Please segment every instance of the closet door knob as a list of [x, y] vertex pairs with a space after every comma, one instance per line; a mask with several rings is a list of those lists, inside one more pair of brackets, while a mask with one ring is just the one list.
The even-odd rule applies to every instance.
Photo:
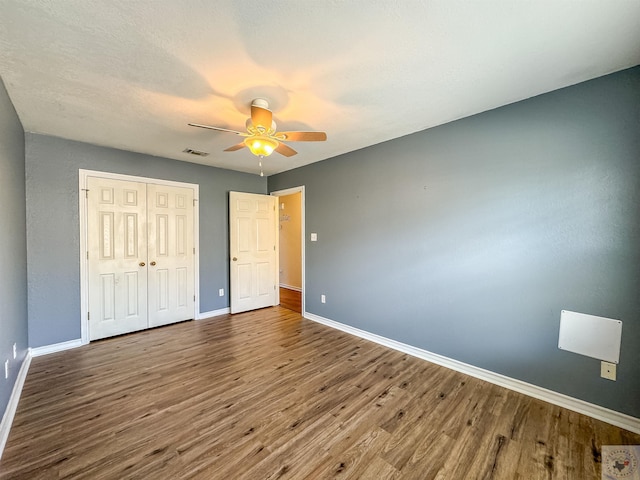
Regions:
[[153, 260], [150, 264], [151, 266], [155, 266], [156, 264], [155, 260], [154, 262]]
[[234, 262], [237, 261], [237, 257], [233, 257], [232, 259]]
[[145, 262], [140, 262], [139, 265], [140, 267], [144, 267], [145, 266]]

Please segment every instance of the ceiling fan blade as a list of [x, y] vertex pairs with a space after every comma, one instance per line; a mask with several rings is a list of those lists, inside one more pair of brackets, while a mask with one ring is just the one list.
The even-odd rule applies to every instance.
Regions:
[[244, 132], [240, 132], [233, 130], [223, 128], [219, 127], [205, 125], [192, 123], [188, 123], [189, 126], [197, 127], [207, 129], [226, 132], [233, 133], [238, 135], [242, 135], [246, 136], [247, 134]]
[[276, 137], [284, 136], [283, 140], [290, 141], [326, 141], [327, 137], [326, 132], [305, 132], [294, 131], [290, 132], [278, 132]]
[[297, 154], [295, 150], [283, 143], [279, 143], [278, 147], [276, 147], [275, 151], [282, 155], [287, 156], [285, 157], [290, 157]]
[[229, 152], [240, 150], [246, 146], [242, 141], [241, 143], [234, 145], [224, 150], [224, 151]]
[[272, 112], [268, 109], [255, 105], [251, 105], [251, 122], [255, 128], [262, 127], [267, 131], [271, 128], [273, 119], [272, 118]]

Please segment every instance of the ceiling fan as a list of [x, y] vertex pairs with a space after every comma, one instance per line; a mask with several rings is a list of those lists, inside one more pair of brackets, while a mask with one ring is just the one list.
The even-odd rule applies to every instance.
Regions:
[[246, 120], [246, 132], [241, 132], [224, 128], [200, 124], [190, 123], [188, 125], [196, 127], [232, 133], [245, 137], [243, 141], [224, 150], [228, 152], [240, 150], [246, 146], [255, 155], [261, 158], [268, 156], [274, 151], [289, 158], [298, 153], [283, 142], [314, 141], [324, 141], [328, 138], [325, 132], [310, 132], [292, 131], [278, 132], [272, 116], [272, 112], [268, 107], [268, 102], [260, 98], [252, 100], [251, 109], [251, 117]]

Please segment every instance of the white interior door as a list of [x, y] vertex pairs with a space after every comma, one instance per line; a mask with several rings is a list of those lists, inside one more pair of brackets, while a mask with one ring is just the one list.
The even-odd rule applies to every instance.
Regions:
[[94, 340], [194, 318], [195, 308], [194, 192], [191, 188], [122, 180], [88, 177], [87, 244], [89, 327], [89, 339]]
[[147, 327], [147, 308], [146, 187], [144, 183], [113, 180], [89, 177], [87, 187], [91, 193], [88, 197], [89, 214], [87, 219], [88, 245], [90, 336], [90, 340], [126, 333]]
[[193, 189], [152, 184], [147, 184], [148, 254], [148, 296], [149, 326], [153, 327], [190, 319], [194, 317], [194, 247], [193, 224], [194, 194]]
[[230, 253], [231, 313], [236, 313], [276, 305], [277, 299], [276, 287], [278, 282], [277, 277], [278, 268], [276, 216], [276, 197], [264, 195], [236, 192], [230, 192]]

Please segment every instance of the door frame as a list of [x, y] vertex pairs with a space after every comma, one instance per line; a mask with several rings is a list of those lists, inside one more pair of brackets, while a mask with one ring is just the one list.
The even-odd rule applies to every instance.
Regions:
[[[305, 185], [270, 192], [270, 195], [278, 197], [297, 193], [301, 193], [300, 204], [301, 239], [301, 276], [302, 290], [301, 294], [302, 310], [302, 317], [306, 316], [305, 299], [305, 293], [306, 289], [305, 285], [306, 281], [305, 268], [306, 261], [305, 260], [306, 239], [305, 226], [305, 216], [306, 212], [305, 201]], [[278, 248], [278, 262], [280, 253], [279, 246]], [[278, 271], [278, 288], [279, 286], [279, 269]], [[279, 214], [278, 212], [277, 218], [279, 218]], [[279, 294], [279, 287], [278, 289], [278, 296]], [[279, 296], [278, 298], [278, 304], [279, 302]]]
[[194, 293], [195, 297], [193, 317], [196, 321], [200, 309], [199, 292], [199, 185], [188, 183], [108, 172], [83, 169], [79, 169], [79, 211], [80, 245], [79, 253], [80, 263], [80, 306], [81, 342], [83, 346], [89, 343], [89, 329], [88, 308], [89, 302], [88, 281], [88, 235], [87, 228], [88, 218], [87, 178], [91, 177], [156, 184], [161, 185], [189, 188], [194, 189], [194, 216], [193, 220], [194, 236]]

